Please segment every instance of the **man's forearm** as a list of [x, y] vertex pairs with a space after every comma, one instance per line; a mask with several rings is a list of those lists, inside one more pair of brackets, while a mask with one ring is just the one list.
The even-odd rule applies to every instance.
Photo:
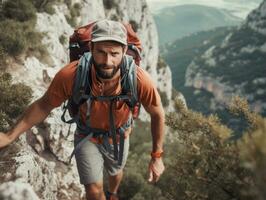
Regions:
[[152, 139], [153, 143], [152, 150], [154, 152], [162, 151], [163, 149], [164, 131], [164, 113], [162, 112], [159, 114], [157, 114], [151, 115], [151, 127]]
[[52, 109], [52, 107], [47, 104], [45, 104], [43, 98], [41, 98], [30, 105], [26, 110], [20, 119], [14, 127], [8, 133], [7, 132], [8, 136], [12, 142], [21, 135], [21, 134], [29, 129], [35, 125], [41, 122], [48, 116]]

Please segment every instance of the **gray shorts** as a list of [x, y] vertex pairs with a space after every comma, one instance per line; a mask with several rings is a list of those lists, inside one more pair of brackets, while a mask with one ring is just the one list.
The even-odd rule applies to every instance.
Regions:
[[[103, 170], [105, 169], [110, 176], [117, 175], [124, 167], [126, 163], [129, 149], [129, 136], [125, 139], [123, 156], [122, 165], [118, 165], [118, 162], [114, 160], [113, 149], [113, 145], [111, 145], [111, 150], [107, 151], [105, 146], [102, 144], [96, 144], [85, 138], [86, 141], [80, 146], [75, 153], [75, 157], [76, 161], [81, 184], [86, 185], [92, 183], [103, 182]], [[74, 143], [75, 147], [83, 138], [75, 134]]]

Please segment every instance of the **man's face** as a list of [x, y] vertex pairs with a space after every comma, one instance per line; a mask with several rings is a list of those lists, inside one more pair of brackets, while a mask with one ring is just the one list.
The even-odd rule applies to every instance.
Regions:
[[117, 73], [120, 68], [124, 52], [125, 51], [122, 45], [118, 43], [110, 41], [104, 41], [102, 42], [96, 42], [92, 44], [92, 48], [91, 50], [93, 59], [93, 63], [95, 67], [97, 75], [101, 78], [104, 79], [110, 79]]

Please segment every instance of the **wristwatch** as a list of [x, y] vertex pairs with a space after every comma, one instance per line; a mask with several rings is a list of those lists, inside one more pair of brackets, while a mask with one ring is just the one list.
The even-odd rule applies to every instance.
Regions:
[[161, 158], [163, 153], [162, 149], [161, 151], [151, 152], [151, 157], [154, 158]]

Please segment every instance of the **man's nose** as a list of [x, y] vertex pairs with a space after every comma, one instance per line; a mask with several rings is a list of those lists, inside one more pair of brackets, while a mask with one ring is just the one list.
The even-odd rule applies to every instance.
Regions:
[[106, 54], [104, 62], [106, 66], [107, 64], [108, 66], [112, 65], [112, 58], [110, 54]]

